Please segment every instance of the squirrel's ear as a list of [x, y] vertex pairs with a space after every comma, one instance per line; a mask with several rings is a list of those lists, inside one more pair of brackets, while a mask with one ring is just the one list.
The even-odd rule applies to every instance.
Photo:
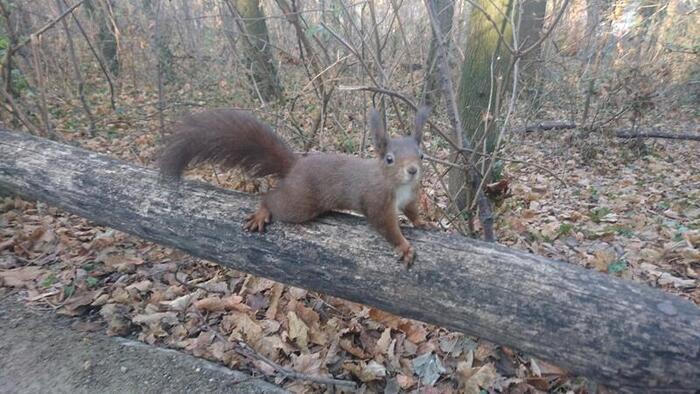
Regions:
[[374, 145], [379, 156], [382, 157], [385, 155], [388, 142], [388, 138], [381, 116], [377, 110], [373, 108], [370, 113], [370, 117], [369, 126], [373, 136], [374, 140]]
[[422, 105], [418, 110], [416, 115], [414, 131], [412, 135], [418, 144], [420, 144], [422, 140], [423, 129], [427, 121], [427, 120], [431, 113], [431, 107], [426, 105]]

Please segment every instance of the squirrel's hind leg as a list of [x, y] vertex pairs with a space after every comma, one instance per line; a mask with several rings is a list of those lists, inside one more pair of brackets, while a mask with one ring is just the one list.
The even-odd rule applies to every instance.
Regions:
[[274, 220], [289, 223], [302, 223], [310, 221], [326, 211], [314, 195], [307, 190], [299, 185], [282, 184], [278, 189], [274, 189], [265, 195], [262, 200], [261, 207], [266, 207]]

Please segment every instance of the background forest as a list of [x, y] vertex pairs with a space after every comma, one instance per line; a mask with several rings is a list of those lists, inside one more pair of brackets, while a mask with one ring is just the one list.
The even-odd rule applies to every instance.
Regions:
[[[426, 102], [434, 108], [424, 143], [426, 154], [422, 214], [439, 228], [489, 240], [659, 287], [700, 304], [700, 131], [698, 127], [700, 96], [700, 24], [697, 0], [466, 0], [363, 0], [0, 0], [0, 123], [5, 127], [75, 144], [145, 166], [152, 166], [172, 123], [184, 114], [206, 108], [233, 107], [253, 111], [300, 151], [338, 151], [370, 158], [373, 152], [366, 125], [370, 107], [382, 108], [392, 135], [409, 132], [416, 108]], [[325, 391], [329, 386], [307, 379], [293, 379], [279, 368], [290, 368], [302, 374], [348, 380], [369, 391], [505, 392], [593, 392], [600, 386], [517, 351], [348, 302], [232, 271], [88, 222], [42, 204], [5, 197], [0, 208], [0, 287], [20, 289], [30, 302], [104, 326], [107, 332], [179, 349], [267, 377], [293, 391]], [[270, 182], [205, 165], [191, 171], [189, 176], [250, 193], [268, 190]], [[238, 340], [280, 367], [234, 350]]]

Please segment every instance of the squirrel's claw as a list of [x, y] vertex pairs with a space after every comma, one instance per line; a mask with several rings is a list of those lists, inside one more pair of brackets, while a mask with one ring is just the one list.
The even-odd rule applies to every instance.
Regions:
[[414, 249], [411, 245], [407, 243], [407, 244], [398, 248], [398, 253], [400, 257], [400, 261], [406, 265], [406, 268], [410, 268], [416, 257], [416, 254]]
[[265, 228], [266, 224], [270, 223], [270, 212], [266, 209], [261, 207], [254, 213], [250, 215], [246, 218], [246, 223], [244, 224], [244, 228], [246, 231], [263, 233]]

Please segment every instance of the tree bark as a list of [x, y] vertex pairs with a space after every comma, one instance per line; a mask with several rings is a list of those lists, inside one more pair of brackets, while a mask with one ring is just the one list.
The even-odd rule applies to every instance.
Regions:
[[410, 271], [401, 266], [382, 237], [368, 230], [365, 219], [336, 214], [302, 225], [274, 224], [266, 235], [244, 233], [240, 222], [254, 208], [257, 198], [196, 182], [163, 183], [156, 172], [78, 148], [19, 133], [0, 130], [0, 191], [32, 199], [38, 199], [99, 223], [249, 273], [376, 307], [393, 313], [475, 335], [500, 344], [510, 346], [611, 386], [635, 392], [669, 389], [692, 391], [700, 385], [700, 308], [687, 300], [635, 283], [519, 251], [443, 233], [403, 229], [418, 251], [418, 261]]
[[244, 61], [249, 70], [253, 83], [264, 101], [283, 100], [283, 90], [278, 75], [271, 49], [265, 15], [260, 5], [260, 0], [228, 0], [242, 20], [241, 26], [245, 44]]
[[[507, 84], [506, 75], [511, 59], [507, 44], [512, 40], [512, 27], [505, 15], [510, 15], [510, 10], [513, 0], [498, 0], [494, 1], [476, 0], [470, 11], [468, 36], [465, 51], [465, 59], [461, 69], [459, 87], [457, 92], [464, 140], [471, 141], [470, 145], [478, 152], [487, 155], [494, 152], [497, 134], [495, 126], [498, 113], [499, 96], [502, 84]], [[453, 169], [449, 171], [448, 186], [452, 199], [460, 212], [472, 206], [480, 183], [476, 183], [462, 171]], [[482, 168], [487, 168], [489, 159], [485, 156]]]
[[[521, 3], [520, 13], [520, 24], [518, 32], [518, 44], [520, 49], [525, 49], [537, 42], [540, 38], [545, 19], [547, 0], [526, 0]], [[541, 103], [541, 95], [543, 83], [541, 75], [542, 64], [539, 63], [541, 50], [539, 49], [531, 51], [522, 58], [520, 62], [520, 75], [523, 91], [526, 95], [527, 100], [531, 102], [530, 108], [532, 113], [536, 113], [540, 111]]]
[[[504, 78], [510, 63], [511, 56], [507, 46], [502, 41], [499, 35], [499, 31], [509, 45], [512, 40], [512, 27], [505, 17], [510, 11], [511, 0], [476, 0], [483, 10], [472, 7], [469, 22], [469, 29], [465, 53], [465, 60], [462, 66], [460, 81], [458, 91], [458, 97], [465, 138], [470, 138], [474, 147], [478, 149], [480, 141], [486, 138], [487, 152], [493, 151], [495, 140], [493, 129], [495, 118], [498, 114], [494, 112], [494, 106], [497, 100], [495, 96], [498, 92], [497, 84], [500, 79], [502, 83], [507, 83]], [[491, 21], [487, 19], [486, 13], [490, 16]]]
[[[428, 53], [426, 60], [425, 74], [423, 90], [423, 102], [428, 105], [432, 106], [438, 104], [441, 92], [439, 70], [436, 63], [437, 57], [437, 46], [440, 45], [439, 38], [433, 30]], [[437, 20], [441, 28], [441, 32], [443, 36], [445, 48], [445, 52], [449, 54], [449, 48], [451, 41], [452, 22], [454, 14], [454, 0], [430, 0], [431, 5], [436, 12], [437, 16]]]

